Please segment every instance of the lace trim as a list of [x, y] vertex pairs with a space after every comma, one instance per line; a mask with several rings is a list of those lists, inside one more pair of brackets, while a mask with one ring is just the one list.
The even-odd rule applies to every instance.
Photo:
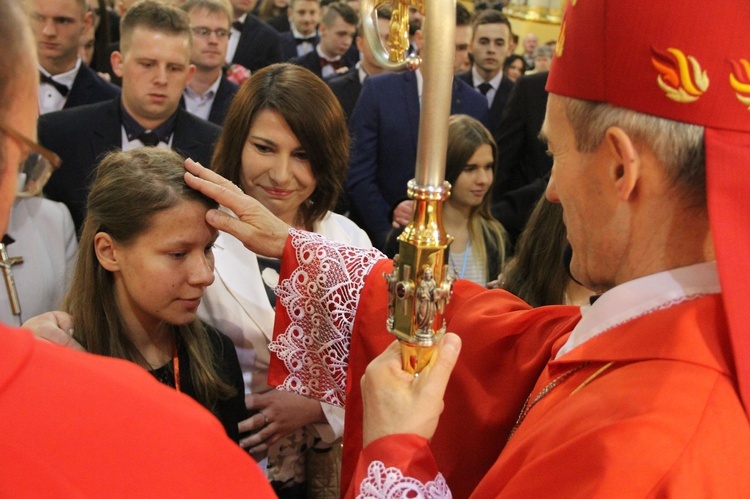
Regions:
[[331, 241], [317, 234], [293, 229], [289, 231], [298, 265], [288, 279], [284, 279], [276, 289], [277, 306], [282, 305], [290, 318], [290, 323], [286, 330], [270, 343], [269, 348], [284, 364], [289, 373], [280, 388], [339, 406], [345, 406], [346, 377], [351, 333], [356, 311], [365, 279], [374, 265], [386, 257], [376, 249], [363, 249]]
[[359, 493], [356, 499], [376, 498], [383, 499], [388, 498], [399, 499], [403, 498], [424, 499], [452, 498], [452, 495], [442, 474], [438, 473], [434, 480], [424, 484], [415, 478], [405, 477], [399, 469], [394, 467], [387, 468], [381, 461], [372, 461], [368, 467], [367, 476], [360, 485]]

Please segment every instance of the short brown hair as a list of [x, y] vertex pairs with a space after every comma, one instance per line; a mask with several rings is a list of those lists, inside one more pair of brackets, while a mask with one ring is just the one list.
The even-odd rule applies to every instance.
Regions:
[[128, 50], [134, 30], [139, 27], [149, 30], [176, 36], [184, 36], [188, 38], [190, 45], [192, 45], [192, 38], [190, 29], [189, 18], [186, 12], [178, 8], [152, 0], [144, 0], [137, 3], [127, 10], [120, 22], [120, 50], [123, 54]]
[[214, 14], [225, 14], [231, 26], [233, 19], [233, 13], [231, 3], [227, 0], [188, 0], [179, 7], [188, 14], [192, 11], [202, 9]]
[[260, 111], [268, 109], [278, 112], [284, 119], [307, 153], [317, 185], [310, 197], [300, 208], [301, 221], [309, 230], [333, 208], [343, 189], [343, 181], [348, 167], [349, 147], [349, 137], [343, 112], [338, 101], [328, 86], [318, 77], [308, 70], [299, 66], [284, 63], [269, 66], [252, 75], [243, 85], [236, 95], [228, 112], [212, 161], [212, 169], [237, 185], [241, 185], [242, 165], [241, 157], [251, 126]]

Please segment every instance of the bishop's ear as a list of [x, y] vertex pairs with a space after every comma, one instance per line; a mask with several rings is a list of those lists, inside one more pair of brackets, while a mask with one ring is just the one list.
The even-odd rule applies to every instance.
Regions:
[[611, 177], [621, 199], [626, 200], [633, 194], [641, 174], [641, 158], [632, 139], [623, 129], [614, 126], [607, 129], [605, 133], [604, 142], [612, 159], [611, 166]]

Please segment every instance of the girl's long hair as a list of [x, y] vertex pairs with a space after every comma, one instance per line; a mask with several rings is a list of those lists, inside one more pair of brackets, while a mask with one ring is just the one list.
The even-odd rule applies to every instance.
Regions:
[[[477, 120], [468, 115], [451, 115], [449, 121], [448, 144], [446, 162], [446, 181], [454, 184], [466, 165], [479, 147], [484, 144], [490, 145], [492, 151], [493, 161], [495, 165], [493, 172], [496, 178], [497, 158], [497, 146], [490, 132]], [[486, 262], [488, 255], [487, 248], [500, 255], [500, 261], [497, 268], [501, 270], [505, 257], [505, 231], [501, 223], [490, 212], [492, 184], [487, 193], [479, 205], [471, 209], [469, 223], [469, 234], [471, 245], [475, 250], [481, 261]], [[494, 280], [497, 276], [488, 276], [487, 280]], [[492, 266], [487, 265], [487, 270]]]
[[[73, 316], [74, 336], [90, 353], [125, 359], [136, 363], [145, 360], [130, 339], [115, 296], [113, 274], [102, 267], [96, 256], [94, 240], [97, 233], [104, 232], [119, 244], [128, 245], [150, 227], [154, 214], [185, 201], [201, 202], [207, 209], [216, 207], [216, 203], [189, 187], [184, 181], [183, 158], [171, 150], [150, 147], [108, 154], [100, 163], [88, 199], [86, 216], [81, 235], [75, 270], [71, 286], [63, 302], [63, 308]], [[217, 401], [229, 398], [236, 390], [222, 378], [221, 366], [215, 365], [210, 334], [217, 334], [205, 328], [201, 321], [196, 318], [192, 323], [181, 326], [171, 326], [176, 340], [185, 348], [190, 359], [192, 383], [196, 390], [196, 399], [206, 407], [212, 410]]]

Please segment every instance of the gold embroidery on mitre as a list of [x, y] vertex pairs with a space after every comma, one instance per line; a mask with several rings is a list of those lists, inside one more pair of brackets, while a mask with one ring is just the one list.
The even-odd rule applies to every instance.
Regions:
[[750, 62], [745, 59], [740, 59], [739, 62], [733, 61], [729, 61], [733, 68], [733, 72], [729, 74], [730, 85], [736, 92], [736, 98], [750, 110]]
[[657, 77], [657, 83], [669, 99], [677, 102], [688, 103], [698, 100], [709, 87], [709, 79], [706, 71], [702, 70], [700, 65], [694, 57], [685, 55], [681, 50], [674, 48], [666, 48], [669, 55], [652, 48], [653, 57], [651, 61], [655, 69], [660, 73]]
[[558, 58], [562, 56], [564, 48], [565, 38], [565, 33], [567, 25], [566, 21], [563, 19], [558, 37], [555, 49], [555, 53]]

